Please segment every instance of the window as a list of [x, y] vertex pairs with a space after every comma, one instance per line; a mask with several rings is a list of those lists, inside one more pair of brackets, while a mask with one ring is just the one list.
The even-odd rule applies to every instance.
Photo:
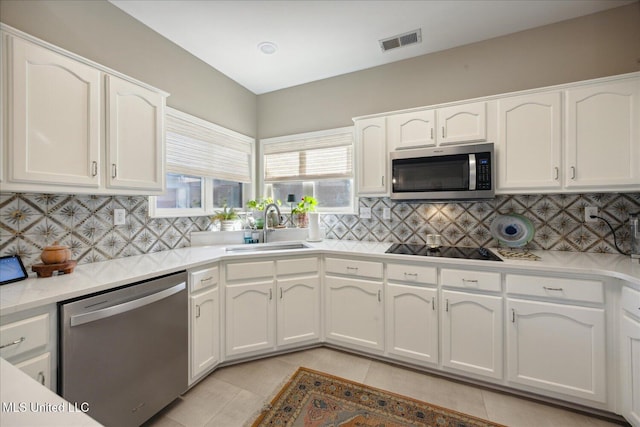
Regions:
[[167, 184], [166, 192], [160, 196], [150, 197], [150, 216], [157, 217], [196, 216], [209, 215], [226, 204], [231, 207], [239, 208], [243, 206], [243, 198], [246, 193], [251, 193], [252, 173], [254, 161], [254, 140], [245, 136], [173, 109], [167, 107], [166, 122], [166, 154]]
[[299, 201], [303, 195], [312, 195], [318, 199], [318, 212], [354, 212], [355, 198], [353, 170], [353, 127], [329, 130], [261, 140], [262, 164], [264, 194], [280, 200], [285, 208], [288, 194], [294, 194]]

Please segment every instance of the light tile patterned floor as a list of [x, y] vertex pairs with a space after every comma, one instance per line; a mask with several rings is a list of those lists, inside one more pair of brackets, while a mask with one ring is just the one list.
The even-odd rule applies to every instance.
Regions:
[[145, 427], [240, 427], [245, 425], [295, 371], [300, 365], [425, 401], [510, 426], [552, 427], [566, 427], [613, 426], [617, 425], [595, 417], [464, 384], [324, 347], [313, 349], [218, 369], [147, 423]]

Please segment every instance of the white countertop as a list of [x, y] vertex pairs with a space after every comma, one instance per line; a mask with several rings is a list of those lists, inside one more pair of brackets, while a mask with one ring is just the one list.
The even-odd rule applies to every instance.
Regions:
[[565, 273], [619, 278], [640, 287], [640, 263], [622, 255], [552, 251], [532, 251], [542, 258], [538, 261], [504, 259], [504, 262], [423, 257], [408, 255], [384, 254], [391, 244], [350, 241], [327, 240], [320, 242], [305, 242], [309, 249], [281, 250], [262, 252], [246, 252], [230, 254], [225, 252], [225, 245], [218, 245], [183, 248], [100, 262], [78, 265], [72, 274], [55, 276], [50, 278], [30, 278], [24, 281], [0, 286], [0, 314], [4, 315], [42, 306], [144, 280], [221, 260], [239, 259], [250, 257], [266, 257], [309, 254], [327, 254], [361, 256], [373, 256], [390, 261], [419, 262], [459, 268], [479, 268], [493, 270], [507, 269], [537, 274]]
[[0, 357], [0, 376], [2, 380], [2, 387], [0, 387], [0, 401], [2, 405], [0, 413], [0, 425], [16, 427], [21, 426], [58, 426], [65, 427], [80, 426], [93, 427], [102, 425], [83, 412], [87, 404], [83, 402], [70, 403], [54, 393], [5, 360]]

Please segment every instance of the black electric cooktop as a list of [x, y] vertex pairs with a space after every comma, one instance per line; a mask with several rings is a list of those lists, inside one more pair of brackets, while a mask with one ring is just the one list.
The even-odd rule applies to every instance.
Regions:
[[385, 253], [425, 256], [433, 257], [454, 258], [481, 260], [502, 261], [500, 258], [485, 248], [452, 247], [444, 246], [434, 249], [430, 248], [425, 245], [407, 244], [403, 244], [395, 243]]

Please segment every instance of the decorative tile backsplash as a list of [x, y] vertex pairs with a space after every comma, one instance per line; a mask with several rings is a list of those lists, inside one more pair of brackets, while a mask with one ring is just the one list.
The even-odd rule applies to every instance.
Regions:
[[[585, 206], [597, 206], [599, 215], [607, 219], [616, 231], [619, 246], [625, 251], [629, 250], [629, 213], [640, 212], [640, 193], [610, 194], [591, 193], [586, 194], [533, 195], [499, 196], [490, 201], [437, 203], [396, 203], [387, 198], [360, 198], [360, 206], [371, 207], [372, 219], [361, 219], [356, 215], [320, 215], [328, 239], [419, 243], [424, 244], [427, 234], [441, 234], [444, 246], [494, 247], [498, 244], [491, 236], [489, 229], [492, 220], [497, 214], [520, 213], [531, 219], [537, 230], [529, 248], [585, 252], [616, 252], [609, 228], [603, 221], [583, 223]], [[31, 265], [40, 262], [39, 255], [44, 247], [57, 241], [70, 247], [74, 258], [81, 263], [87, 263], [189, 246], [191, 231], [205, 231], [211, 224], [209, 217], [148, 218], [148, 198], [144, 196], [104, 196], [44, 194], [0, 193], [0, 255], [20, 254], [29, 271]], [[116, 227], [112, 223], [113, 211], [116, 207], [127, 211], [126, 225]], [[390, 208], [391, 220], [383, 219], [384, 208]]]

